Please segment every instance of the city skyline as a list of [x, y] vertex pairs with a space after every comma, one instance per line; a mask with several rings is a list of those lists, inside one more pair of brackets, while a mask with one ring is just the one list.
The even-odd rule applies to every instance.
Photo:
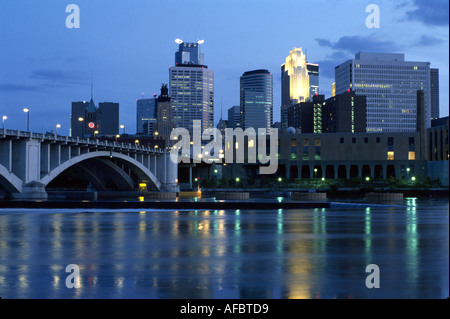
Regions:
[[[174, 41], [177, 37], [187, 42], [206, 40], [202, 47], [206, 65], [215, 71], [215, 125], [219, 121], [221, 103], [225, 110], [239, 103], [239, 77], [246, 71], [265, 68], [274, 75], [274, 122], [280, 120], [281, 86], [280, 66], [294, 46], [306, 49], [308, 60], [320, 65], [320, 93], [327, 98], [331, 96], [331, 84], [334, 80], [334, 67], [350, 59], [359, 51], [397, 53], [404, 53], [407, 60], [428, 62], [440, 72], [440, 116], [448, 116], [448, 73], [448, 2], [435, 2], [432, 7], [421, 1], [405, 1], [400, 4], [393, 4], [386, 1], [379, 1], [381, 25], [379, 29], [368, 29], [365, 24], [368, 14], [364, 10], [369, 3], [326, 1], [310, 3], [263, 1], [256, 7], [254, 1], [242, 2], [220, 2], [212, 4], [202, 1], [193, 9], [179, 1], [173, 1], [168, 9], [162, 3], [138, 1], [131, 3], [121, 2], [117, 3], [77, 1], [80, 11], [80, 29], [68, 29], [65, 25], [67, 3], [50, 1], [40, 5], [27, 0], [16, 3], [0, 4], [1, 46], [9, 49], [0, 53], [2, 72], [0, 81], [1, 115], [7, 115], [5, 126], [12, 129], [26, 130], [26, 116], [22, 111], [26, 106], [30, 111], [30, 129], [34, 131], [53, 131], [56, 124], [62, 124], [58, 131], [61, 135], [69, 135], [71, 101], [89, 100], [91, 79], [94, 83], [94, 101], [107, 101], [120, 103], [120, 121], [132, 134], [136, 126], [136, 99], [153, 96], [163, 83], [168, 83], [170, 66], [174, 65], [174, 53], [178, 45]], [[292, 11], [312, 12], [300, 21], [288, 17], [282, 21], [276, 18], [286, 14], [286, 8]], [[182, 18], [186, 14], [193, 23], [184, 24]], [[320, 16], [322, 23], [319, 27], [312, 23]]]

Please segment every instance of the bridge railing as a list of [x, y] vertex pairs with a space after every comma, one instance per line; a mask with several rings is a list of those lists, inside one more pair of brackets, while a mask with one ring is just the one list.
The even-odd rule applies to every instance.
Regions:
[[148, 146], [138, 145], [130, 143], [103, 140], [87, 138], [80, 139], [79, 137], [73, 137], [56, 135], [55, 133], [47, 133], [49, 134], [31, 132], [16, 130], [12, 130], [3, 128], [3, 130], [0, 130], [0, 136], [4, 137], [9, 136], [23, 138], [39, 139], [43, 141], [52, 141], [68, 143], [85, 144], [89, 146], [100, 146], [112, 148], [119, 148], [127, 150], [143, 151], [147, 152], [160, 153], [165, 153], [166, 151], [160, 148], [152, 148]]

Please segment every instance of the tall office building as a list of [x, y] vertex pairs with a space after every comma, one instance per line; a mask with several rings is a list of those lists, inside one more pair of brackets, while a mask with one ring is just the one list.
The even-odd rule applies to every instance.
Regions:
[[289, 106], [303, 102], [310, 101], [312, 96], [319, 93], [319, 64], [308, 63], [306, 55], [301, 48], [294, 48], [290, 53], [285, 62], [281, 67], [281, 82], [282, 89], [281, 100], [281, 126], [286, 129], [287, 125], [287, 110]]
[[335, 72], [336, 94], [343, 93], [349, 89], [355, 91], [356, 95], [364, 95], [367, 99], [367, 132], [414, 132], [416, 128], [416, 90], [425, 90], [426, 112], [426, 119], [427, 127], [430, 127], [430, 106], [431, 102], [430, 85], [430, 62], [422, 62], [405, 61], [404, 54], [376, 53], [359, 52], [355, 55], [355, 59], [349, 60], [336, 67]]
[[182, 127], [187, 129], [192, 132], [194, 120], [201, 120], [202, 131], [208, 128], [213, 128], [214, 122], [214, 71], [203, 65], [203, 55], [199, 53], [201, 41], [197, 43], [179, 43], [182, 40], [178, 40], [179, 46], [179, 51], [175, 54], [176, 65], [169, 68], [169, 88], [172, 104], [172, 110], [173, 122], [176, 127]]
[[115, 135], [119, 133], [119, 103], [105, 102], [99, 103], [99, 107], [97, 108], [92, 98], [89, 103], [85, 101], [81, 102], [72, 102], [71, 123], [71, 136], [83, 138], [86, 137], [91, 137], [97, 134], [102, 135]]
[[430, 71], [430, 83], [431, 89], [430, 87], [431, 97], [431, 119], [438, 119], [440, 115], [439, 106], [439, 69], [435, 68], [431, 68]]
[[233, 128], [241, 127], [241, 121], [240, 123], [241, 117], [240, 105], [238, 106], [234, 106], [228, 109], [228, 128]]
[[309, 81], [309, 97], [310, 101], [312, 101], [312, 97], [319, 93], [319, 64], [307, 63], [306, 66], [307, 66]]
[[265, 128], [267, 133], [270, 133], [273, 119], [273, 75], [267, 70], [260, 69], [246, 72], [240, 77], [240, 99], [241, 121], [242, 129], [245, 130], [248, 128], [254, 128], [257, 133], [257, 128]]
[[154, 133], [156, 122], [156, 93], [153, 98], [149, 98], [141, 99], [136, 100], [137, 112], [137, 118], [136, 133], [139, 134], [151, 135]]

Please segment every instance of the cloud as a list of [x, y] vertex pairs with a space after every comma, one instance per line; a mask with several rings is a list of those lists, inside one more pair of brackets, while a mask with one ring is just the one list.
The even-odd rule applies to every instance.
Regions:
[[11, 92], [30, 91], [38, 91], [42, 89], [40, 86], [35, 85], [15, 84], [0, 84], [0, 91]]
[[431, 1], [421, 0], [412, 0], [412, 2], [415, 7], [415, 9], [406, 12], [407, 18], [412, 20], [419, 21], [427, 25], [436, 26], [449, 26], [449, 4], [448, 0], [435, 0]]
[[342, 37], [336, 42], [331, 42], [330, 40], [318, 38], [316, 39], [317, 43], [321, 46], [328, 47], [335, 50], [339, 50], [348, 52], [353, 54], [357, 53], [361, 51], [374, 52], [394, 52], [399, 50], [400, 48], [397, 44], [391, 41], [387, 40], [381, 40], [373, 36], [364, 37], [355, 35], [356, 36], [346, 36]]
[[421, 38], [414, 43], [413, 46], [418, 46], [425, 47], [432, 46], [443, 43], [444, 41], [441, 39], [434, 37], [426, 35], [422, 35]]
[[370, 52], [395, 52], [400, 51], [399, 45], [391, 41], [385, 40], [381, 40], [374, 36], [365, 37], [356, 35], [354, 36], [343, 36], [335, 42], [333, 42], [327, 39], [319, 38], [315, 39], [320, 46], [331, 49], [327, 57], [320, 61], [313, 61], [320, 65], [320, 75], [326, 78], [334, 79], [334, 71], [335, 67], [348, 60], [354, 58], [355, 54], [361, 51]]
[[69, 84], [82, 84], [89, 83], [91, 77], [87, 73], [79, 71], [68, 70], [54, 69], [39, 69], [32, 71], [29, 77], [32, 79], [43, 80], [61, 86]]

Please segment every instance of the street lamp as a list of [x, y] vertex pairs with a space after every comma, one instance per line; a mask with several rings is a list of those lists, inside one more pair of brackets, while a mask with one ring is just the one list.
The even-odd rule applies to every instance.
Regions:
[[5, 129], [5, 123], [4, 123], [7, 118], [7, 117], [5, 114], [2, 118], [2, 127], [4, 131]]
[[314, 168], [314, 178], [318, 177], [317, 176], [317, 173], [318, 169], [316, 168]]
[[94, 140], [96, 137], [96, 135], [100, 132], [97, 130], [95, 131], [94, 132]]
[[55, 134], [57, 137], [58, 133], [58, 128], [62, 127], [60, 126], [62, 125], [58, 124], [56, 126], [56, 132]]
[[118, 133], [115, 137], [115, 138], [116, 143], [119, 137], [120, 139], [120, 135]]
[[123, 134], [125, 134], [125, 126], [124, 125], [120, 125], [120, 128], [124, 129], [123, 130]]
[[29, 131], [29, 118], [30, 110], [28, 108], [24, 108], [23, 111], [23, 112], [27, 113], [27, 131]]

